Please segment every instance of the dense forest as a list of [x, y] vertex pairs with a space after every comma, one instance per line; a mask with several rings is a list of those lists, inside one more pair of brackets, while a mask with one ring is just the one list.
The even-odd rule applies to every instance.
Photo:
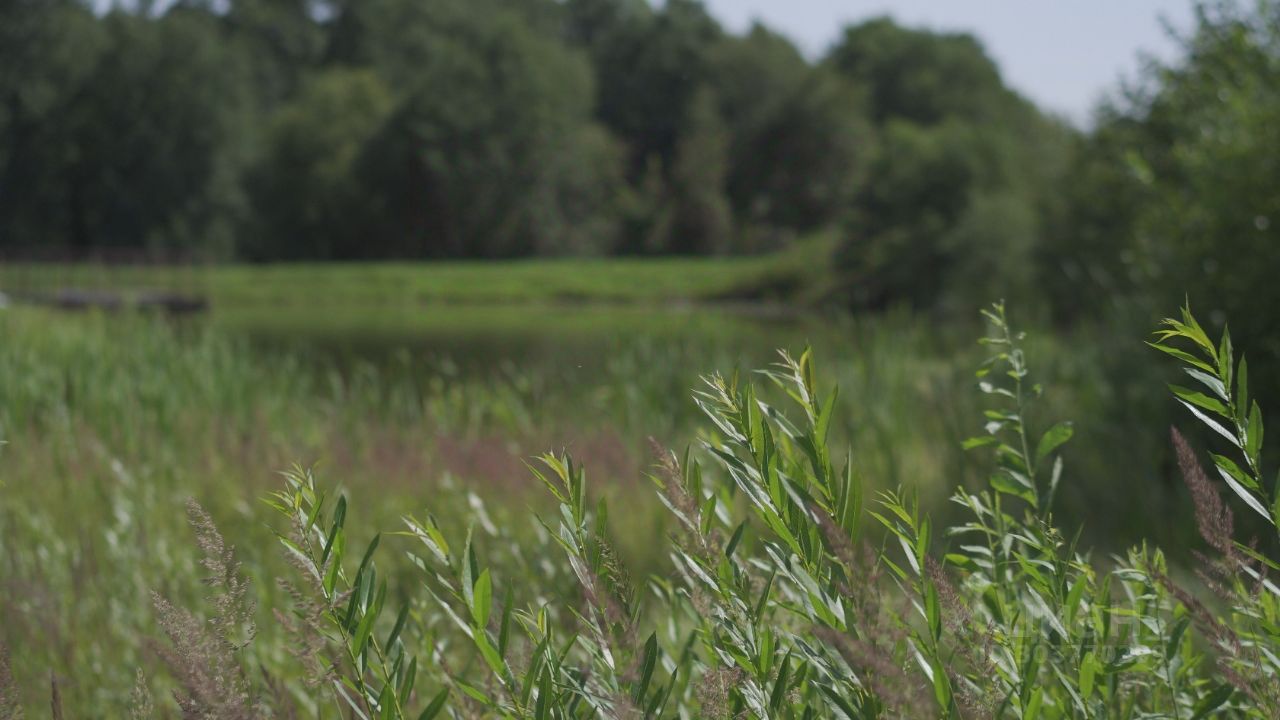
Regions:
[[788, 39], [759, 24], [743, 35], [729, 33], [695, 0], [671, 0], [656, 7], [643, 0], [251, 0], [93, 3], [86, 0], [14, 0], [0, 5], [0, 251], [11, 258], [173, 257], [214, 261], [483, 258], [566, 255], [741, 254], [774, 251], [821, 234], [837, 248], [828, 294], [860, 309], [900, 304], [968, 309], [996, 293], [1021, 298], [1032, 287], [1062, 315], [1085, 312], [1136, 294], [1166, 303], [1194, 287], [1226, 311], [1280, 299], [1266, 277], [1277, 251], [1275, 216], [1280, 204], [1280, 4], [1205, 3], [1174, 65], [1154, 65], [1101, 105], [1088, 132], [1045, 114], [1005, 85], [995, 64], [972, 36], [909, 29], [883, 18], [848, 27], [822, 57], [810, 60]]

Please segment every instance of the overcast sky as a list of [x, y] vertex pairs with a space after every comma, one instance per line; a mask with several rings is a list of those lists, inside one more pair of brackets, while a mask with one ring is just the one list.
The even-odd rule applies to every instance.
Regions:
[[820, 55], [837, 37], [843, 25], [887, 13], [903, 24], [940, 30], [967, 31], [979, 37], [990, 55], [996, 59], [1007, 82], [1045, 109], [1063, 114], [1080, 124], [1086, 124], [1095, 103], [1104, 92], [1114, 89], [1121, 77], [1133, 77], [1140, 66], [1140, 53], [1145, 52], [1165, 59], [1174, 56], [1174, 44], [1163, 30], [1162, 17], [1181, 31], [1191, 27], [1192, 0], [704, 0], [713, 13], [733, 31], [746, 30], [754, 18], [789, 36], [811, 56]]

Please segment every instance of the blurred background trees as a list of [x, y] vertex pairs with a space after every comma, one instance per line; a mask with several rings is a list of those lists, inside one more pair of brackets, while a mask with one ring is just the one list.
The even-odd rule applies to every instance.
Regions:
[[973, 36], [908, 29], [883, 18], [854, 26], [821, 58], [807, 58], [787, 39], [759, 25], [740, 35], [727, 32], [694, 0], [454, 0], [190, 0], [104, 4], [73, 0], [13, 0], [0, 6], [0, 250], [13, 258], [53, 253], [80, 258], [124, 248], [215, 260], [486, 258], [556, 255], [679, 254], [713, 255], [776, 252], [822, 235], [834, 248], [822, 296], [858, 310], [901, 305], [942, 312], [968, 310], [994, 295], [1031, 299], [1063, 321], [1125, 307], [1169, 307], [1191, 288], [1206, 314], [1240, 317], [1256, 343], [1280, 336], [1280, 316], [1249, 309], [1277, 306], [1280, 199], [1280, 3], [1203, 3], [1180, 59], [1150, 71], [1102, 107], [1088, 131], [1047, 116], [1004, 84], [998, 69]]
[[1190, 300], [1218, 322], [1230, 316], [1234, 333], [1246, 335], [1251, 346], [1280, 357], [1280, 285], [1274, 281], [1280, 266], [1280, 111], [1280, 2], [1261, 2], [1246, 7], [1222, 2], [1198, 6], [1198, 27], [1182, 40], [1184, 57], [1173, 64], [1153, 66], [1143, 81], [1103, 108], [1096, 131], [1081, 140], [1071, 176], [1076, 184], [1063, 192], [1068, 206], [1054, 241], [1045, 244], [1050, 266], [1064, 270], [1056, 278], [1056, 295], [1076, 287], [1083, 302], [1062, 310], [1089, 311], [1136, 299], [1144, 306], [1169, 307], [1191, 292]]

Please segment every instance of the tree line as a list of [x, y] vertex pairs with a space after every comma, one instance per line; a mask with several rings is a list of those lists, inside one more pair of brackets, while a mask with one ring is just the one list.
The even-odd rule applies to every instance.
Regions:
[[222, 258], [317, 259], [488, 257], [571, 254], [730, 254], [776, 250], [811, 232], [847, 222], [862, 236], [897, 227], [923, 203], [917, 234], [965, 213], [964, 184], [1014, 183], [1021, 153], [1034, 151], [1041, 136], [1069, 133], [1004, 87], [994, 65], [972, 37], [911, 31], [881, 19], [850, 28], [825, 57], [812, 63], [786, 38], [758, 25], [742, 36], [726, 32], [698, 1], [674, 0], [657, 9], [644, 0], [213, 0], [120, 4], [103, 13], [78, 0], [21, 0], [5, 4], [0, 154], [3, 164], [0, 227], [6, 246], [179, 247]]
[[1203, 285], [1224, 310], [1280, 298], [1267, 277], [1277, 266], [1280, 108], [1280, 3], [1203, 2], [1179, 60], [1149, 69], [1099, 110], [1093, 128], [1084, 132], [1044, 113], [1005, 85], [994, 62], [971, 35], [907, 29], [883, 17], [848, 27], [820, 58], [808, 59], [790, 40], [762, 25], [731, 34], [694, 0], [448, 0], [193, 0], [96, 3], [85, 0], [10, 0], [0, 4], [0, 251], [13, 254], [56, 247], [83, 256], [124, 248], [223, 261], [485, 258], [567, 255], [743, 254], [780, 250], [819, 233], [836, 239], [829, 294], [853, 306], [973, 307], [973, 292], [1050, 296], [1061, 313], [1090, 312], [1122, 297], [1156, 297]]

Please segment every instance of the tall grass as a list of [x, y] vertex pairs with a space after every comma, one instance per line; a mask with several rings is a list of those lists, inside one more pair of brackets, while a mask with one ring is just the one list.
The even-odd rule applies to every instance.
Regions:
[[[1135, 551], [1111, 573], [1065, 547], [1048, 510], [1082, 478], [1053, 464], [1066, 426], [1052, 426], [1047, 446], [1027, 429], [1041, 416], [1023, 406], [1034, 387], [998, 386], [990, 378], [1023, 377], [1025, 353], [1012, 333], [993, 336], [999, 371], [983, 382], [995, 399], [1016, 401], [985, 419], [949, 346], [919, 325], [851, 329], [851, 342], [830, 349], [842, 362], [818, 375], [809, 353], [772, 368], [759, 388], [742, 375], [712, 376], [692, 405], [681, 400], [686, 379], [671, 368], [733, 367], [731, 348], [678, 343], [624, 347], [593, 377], [512, 368], [480, 377], [449, 371], [446, 363], [331, 366], [288, 353], [265, 355], [213, 332], [121, 317], [60, 318], [26, 311], [3, 316], [6, 344], [0, 351], [0, 423], [6, 439], [0, 524], [5, 643], [21, 704], [41, 706], [52, 669], [62, 703], [80, 715], [116, 716], [145, 702], [211, 716], [334, 715], [684, 716], [971, 715], [972, 706], [1020, 716], [1067, 707], [1044, 680], [1067, 674], [1105, 708], [1195, 706], [1209, 690], [1202, 660], [1171, 670], [1170, 651], [1130, 663], [1122, 650], [1171, 639], [1183, 603], [1160, 554]], [[647, 435], [691, 451], [653, 459], [656, 495], [630, 474], [647, 464]], [[972, 551], [943, 546], [946, 526], [1017, 541]], [[1168, 678], [1134, 701], [1127, 668], [1160, 661]], [[1020, 440], [969, 443], [996, 455], [965, 459], [960, 440], [983, 424]], [[569, 448], [540, 460], [532, 477], [521, 461], [534, 443]], [[297, 459], [322, 461], [318, 471], [266, 472]], [[591, 487], [572, 455], [605, 472]], [[193, 495], [209, 510], [192, 509], [195, 534], [180, 510]], [[271, 490], [277, 517], [265, 523], [259, 498]], [[234, 554], [211, 528], [210, 515], [238, 543]], [[1041, 342], [1025, 352], [1061, 358], [1060, 346]], [[1071, 404], [1038, 400], [1043, 415]]]

